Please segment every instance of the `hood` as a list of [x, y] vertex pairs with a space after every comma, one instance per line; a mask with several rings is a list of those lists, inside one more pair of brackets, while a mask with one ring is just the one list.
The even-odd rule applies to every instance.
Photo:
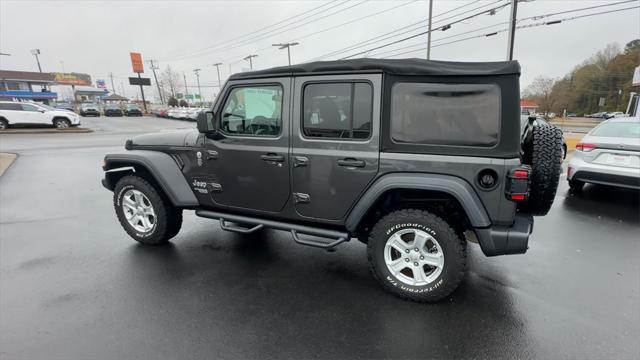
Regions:
[[136, 136], [127, 141], [127, 145], [132, 147], [139, 146], [185, 146], [187, 143], [187, 139], [199, 134], [197, 130], [193, 129], [186, 129], [184, 130], [179, 130], [170, 132], [154, 133]]

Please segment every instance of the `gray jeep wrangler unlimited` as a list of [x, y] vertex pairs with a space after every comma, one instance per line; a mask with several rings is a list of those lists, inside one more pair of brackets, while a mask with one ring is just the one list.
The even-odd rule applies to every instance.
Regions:
[[223, 230], [249, 234], [265, 228], [287, 230], [296, 243], [330, 249], [355, 237], [365, 243], [372, 274], [386, 290], [414, 301], [437, 301], [451, 294], [464, 276], [467, 240], [477, 242], [486, 256], [525, 253], [533, 226], [533, 215], [545, 215], [553, 202], [560, 173], [562, 134], [555, 126], [530, 124], [521, 132], [519, 101], [519, 66], [518, 62], [464, 63], [412, 59], [398, 60], [359, 59], [344, 61], [318, 62], [236, 74], [228, 80], [210, 111], [199, 114], [196, 130], [138, 136], [126, 141], [125, 152], [105, 155], [103, 185], [114, 193], [115, 212], [125, 231], [138, 242], [155, 245], [166, 243], [180, 231], [183, 210], [194, 210], [197, 216], [218, 220]]

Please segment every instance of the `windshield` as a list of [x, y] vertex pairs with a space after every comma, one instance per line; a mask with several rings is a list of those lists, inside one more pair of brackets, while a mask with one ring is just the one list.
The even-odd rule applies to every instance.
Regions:
[[594, 129], [590, 135], [594, 136], [611, 137], [634, 138], [640, 138], [640, 122], [611, 122], [609, 123], [605, 123]]
[[59, 110], [57, 109], [52, 107], [44, 104], [38, 104], [37, 106], [41, 107], [47, 110]]
[[140, 108], [136, 105], [127, 105], [127, 108], [130, 109], [137, 109]]
[[120, 108], [116, 105], [109, 105], [105, 106], [105, 109], [118, 109]]
[[84, 108], [94, 108], [97, 106], [94, 104], [82, 104], [81, 106]]

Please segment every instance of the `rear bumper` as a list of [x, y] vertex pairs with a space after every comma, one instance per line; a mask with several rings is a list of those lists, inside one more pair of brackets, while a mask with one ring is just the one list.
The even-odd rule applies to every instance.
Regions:
[[585, 161], [579, 158], [573, 158], [569, 165], [569, 169], [568, 180], [577, 180], [585, 182], [636, 189], [640, 189], [640, 169], [631, 167], [612, 166], [594, 163]]
[[483, 253], [487, 256], [492, 256], [514, 254], [521, 254], [526, 252], [528, 248], [528, 240], [533, 228], [534, 221], [532, 216], [527, 214], [516, 214], [513, 225], [509, 227], [495, 226], [487, 228], [478, 228], [474, 229]]

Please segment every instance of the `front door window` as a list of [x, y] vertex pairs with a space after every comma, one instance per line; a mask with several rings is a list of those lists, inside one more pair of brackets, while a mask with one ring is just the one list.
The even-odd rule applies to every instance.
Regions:
[[232, 89], [223, 108], [220, 130], [228, 135], [259, 136], [275, 137], [280, 135], [282, 127], [282, 87], [278, 85], [267, 85], [263, 86], [240, 87]]

